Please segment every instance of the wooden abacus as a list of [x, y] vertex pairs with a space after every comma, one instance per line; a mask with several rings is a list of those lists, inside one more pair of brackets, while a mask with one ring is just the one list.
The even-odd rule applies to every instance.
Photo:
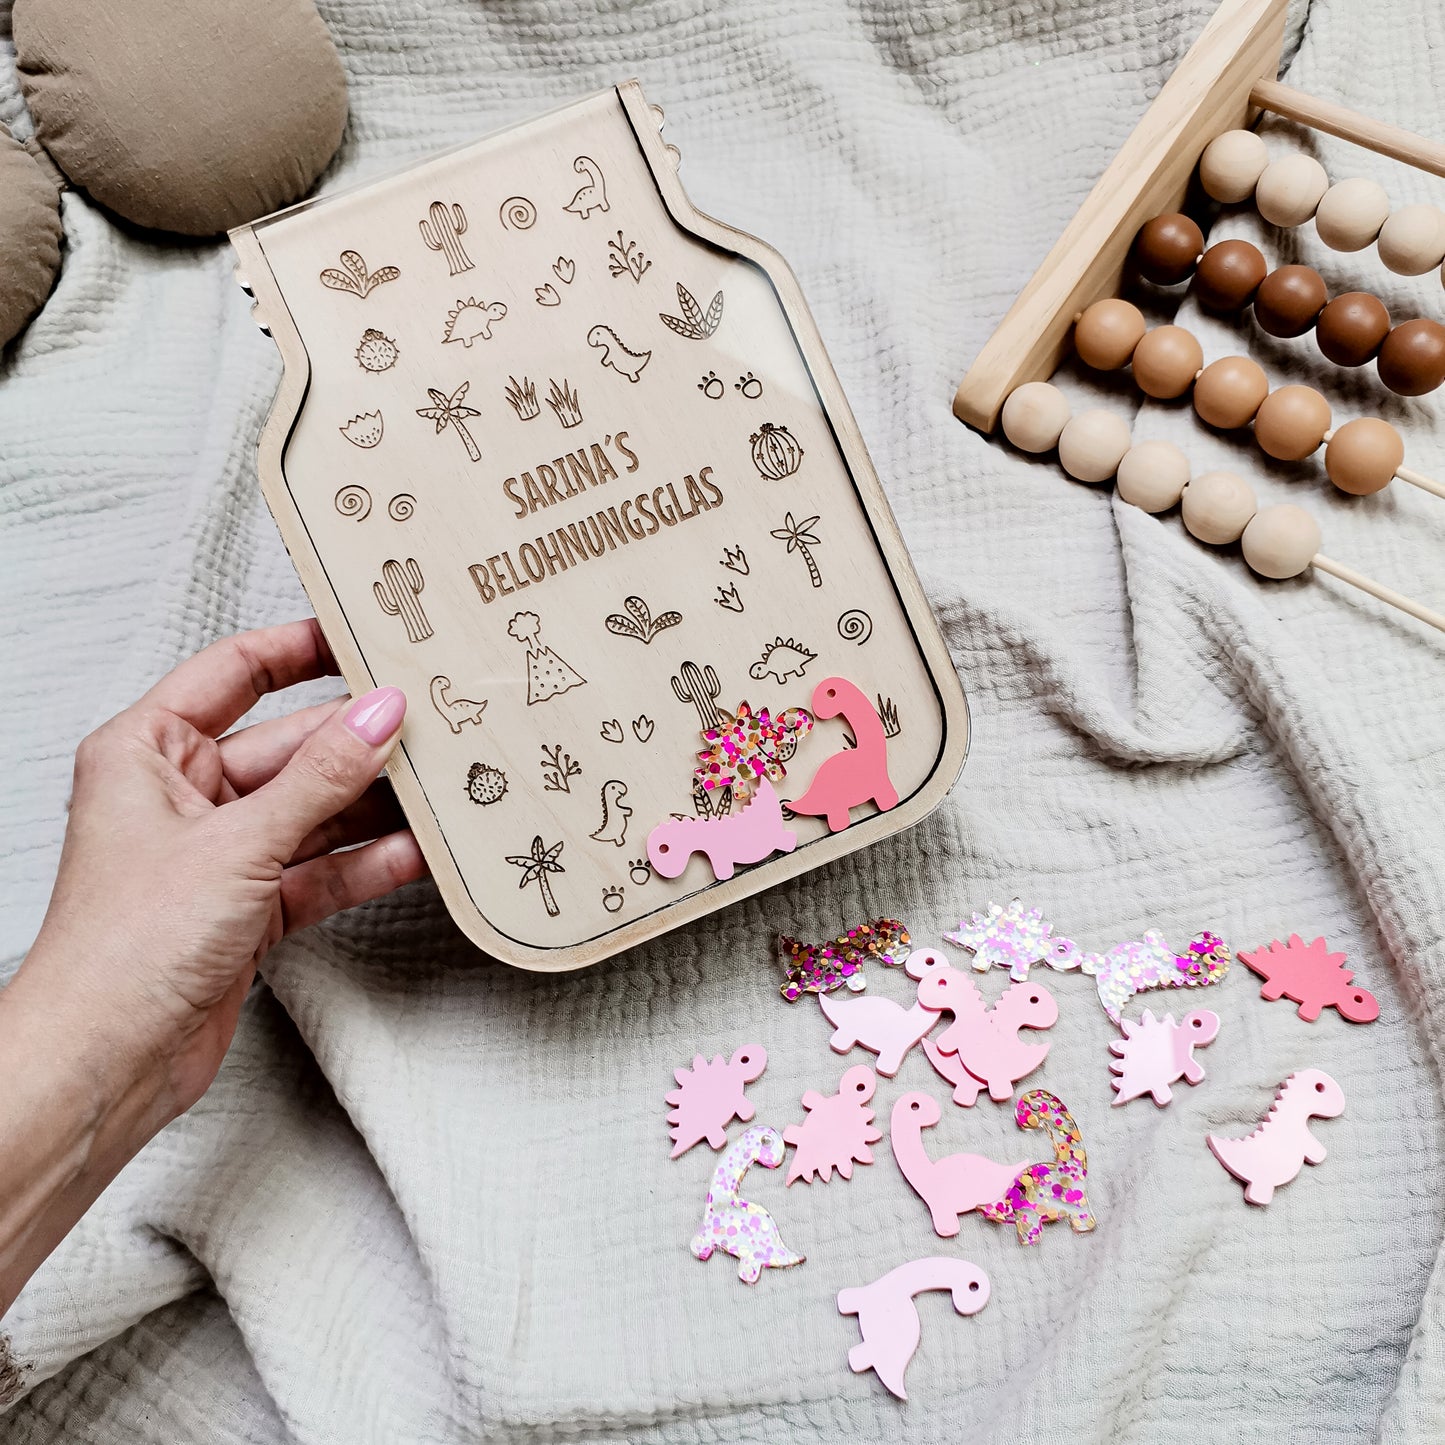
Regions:
[[[1445, 146], [1277, 82], [1288, 0], [1224, 0], [980, 352], [956, 391], [952, 410], [959, 419], [985, 434], [995, 431], [1009, 399], [1029, 384], [1047, 382], [1069, 349], [1074, 324], [1089, 307], [1118, 293], [1130, 253], [1145, 223], [1179, 210], [1205, 148], [1223, 132], [1241, 129], [1267, 110], [1445, 178]], [[1198, 478], [1196, 512], [1201, 517], [1223, 507], [1226, 525], [1195, 530], [1185, 497], [1185, 525], [1203, 541], [1242, 541], [1245, 558], [1261, 576], [1296, 576], [1312, 564], [1445, 631], [1445, 616], [1318, 553], [1319, 527], [1301, 507], [1255, 509], [1249, 484], [1224, 472]], [[1012, 409], [1022, 431], [1009, 437], [1027, 451], [1048, 451], [1058, 444], [1064, 468], [1081, 481], [1104, 482], [1118, 473], [1125, 501], [1149, 491], [1151, 512], [1178, 503], [1188, 478], [1187, 461], [1172, 447], [1163, 483], [1183, 472], [1179, 485], [1129, 486], [1119, 465], [1134, 446], [1125, 422], [1096, 411], [1070, 419], [1068, 404], [1050, 388], [1031, 386]], [[1394, 474], [1432, 491], [1439, 487], [1402, 468]]]

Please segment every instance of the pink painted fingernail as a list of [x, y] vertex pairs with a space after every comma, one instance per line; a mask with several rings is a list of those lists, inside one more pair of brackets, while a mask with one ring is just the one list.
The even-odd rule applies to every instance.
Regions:
[[399, 728], [405, 715], [407, 701], [404, 692], [399, 688], [388, 686], [371, 691], [356, 700], [348, 710], [343, 720], [348, 729], [370, 746], [377, 746], [389, 739]]

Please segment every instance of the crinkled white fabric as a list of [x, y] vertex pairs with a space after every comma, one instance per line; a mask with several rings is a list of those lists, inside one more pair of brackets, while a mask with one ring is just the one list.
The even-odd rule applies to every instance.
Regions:
[[[633, 73], [661, 105], [698, 205], [779, 245], [810, 297], [968, 691], [976, 732], [962, 783], [934, 817], [913, 831], [575, 977], [533, 977], [489, 963], [464, 944], [427, 885], [303, 936], [272, 954], [217, 1085], [133, 1163], [25, 1292], [3, 1327], [28, 1389], [0, 1423], [4, 1440], [276, 1442], [711, 1441], [1439, 1441], [1445, 1433], [1441, 1042], [1445, 1038], [1444, 641], [1325, 577], [1269, 586], [1158, 520], [964, 430], [948, 413], [954, 383], [1210, 12], [1208, 0], [1022, 4], [792, 0], [602, 4], [329, 1], [322, 6], [351, 75], [352, 124], [327, 189], [488, 131]], [[1040, 1082], [1066, 1099], [1084, 1131], [1098, 1231], [1079, 1238], [1054, 1225], [1034, 1250], [977, 1218], [943, 1244], [886, 1151], [848, 1184], [795, 1186], [755, 1169], [747, 1184], [808, 1263], [745, 1288], [724, 1256], [700, 1265], [686, 1251], [715, 1159], [705, 1148], [668, 1162], [662, 1096], [691, 1054], [763, 1041], [771, 1064], [751, 1090], [762, 1123], [795, 1121], [804, 1089], [832, 1092], [843, 1068], [813, 1004], [779, 1000], [771, 933], [823, 936], [870, 913], [895, 912], [931, 943], [965, 911], [1019, 892], [1090, 949], [1157, 927], [1178, 943], [1205, 926], [1246, 948], [1295, 930], [1343, 949], [1383, 1007], [1376, 1024], [1303, 1023], [1241, 968], [1206, 1001], [1224, 1018], [1200, 1088], [1111, 1110], [1106, 1022], [1085, 978], [1043, 975], [1063, 1006]], [[254, 331], [224, 245], [159, 245], [67, 195], [65, 270], [52, 301], [0, 367], [5, 629], [4, 945], [12, 968], [36, 930], [58, 854], [74, 743], [159, 673], [216, 635], [301, 614], [305, 601], [254, 482], [253, 443], [279, 373], [271, 344]], [[1384, 118], [1445, 136], [1445, 17], [1433, 0], [1319, 0], [1292, 16], [1290, 80]], [[1370, 501], [1333, 496], [1314, 467], [1280, 468], [1203, 431], [1184, 408], [1149, 407], [1139, 434], [1177, 437], [1197, 463], [1242, 466], [1267, 500], [1300, 499], [1322, 519], [1330, 554], [1445, 606], [1445, 505], [1401, 486]], [[993, 1301], [971, 1320], [929, 1295], [906, 1407], [845, 1367], [857, 1324], [836, 1314], [835, 1291], [933, 1251], [966, 1255], [990, 1273]], [[1325, 1067], [1346, 1089], [1348, 1113], [1318, 1128], [1330, 1157], [1261, 1210], [1249, 1208], [1202, 1143], [1208, 1129], [1247, 1132], [1290, 1070]], [[1320, 378], [1343, 416], [1375, 409], [1403, 424], [1415, 466], [1445, 475], [1440, 399], [1384, 399], [1375, 378], [1322, 370], [1311, 340], [1274, 343], [1184, 307], [1211, 357], [1248, 346], [1277, 377]], [[1372, 254], [1333, 256], [1306, 229], [1262, 238], [1271, 257], [1320, 263], [1333, 289], [1377, 289], [1401, 315], [1445, 313], [1438, 280], [1393, 278]], [[1379, 175], [1397, 200], [1441, 199], [1443, 184], [1330, 140], [1273, 127], [1271, 144], [1313, 148], [1333, 175]], [[947, 1113], [928, 1147], [1008, 1156], [1043, 1152], [989, 1103]], [[903, 1089], [943, 1087], [916, 1053], [874, 1099], [881, 1121]], [[1131, 390], [1067, 375], [1065, 385], [1133, 415]], [[7, 73], [0, 118], [24, 121]], [[907, 980], [890, 973], [870, 987], [902, 998]]]

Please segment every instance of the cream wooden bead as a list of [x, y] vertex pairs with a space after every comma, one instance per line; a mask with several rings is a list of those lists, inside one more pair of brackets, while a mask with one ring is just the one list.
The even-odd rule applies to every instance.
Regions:
[[1118, 494], [1123, 500], [1150, 513], [1161, 513], [1177, 505], [1190, 478], [1190, 464], [1184, 453], [1171, 442], [1159, 440], [1151, 440], [1133, 445], [1118, 465], [1116, 486]]
[[1259, 177], [1255, 190], [1255, 203], [1260, 216], [1271, 224], [1284, 227], [1294, 227], [1302, 224], [1313, 216], [1329, 185], [1328, 177], [1322, 165], [1312, 157], [1299, 153], [1292, 153], [1270, 163]]
[[1309, 567], [1320, 547], [1322, 536], [1318, 522], [1303, 508], [1292, 503], [1267, 507], [1256, 512], [1245, 527], [1241, 539], [1241, 549], [1246, 562], [1259, 575], [1275, 580], [1297, 576]]
[[1252, 488], [1244, 478], [1228, 471], [1212, 471], [1191, 479], [1182, 492], [1182, 519], [1187, 530], [1199, 541], [1220, 546], [1238, 540], [1258, 508]]
[[1420, 275], [1439, 267], [1445, 259], [1445, 214], [1432, 205], [1412, 204], [1392, 212], [1383, 224], [1377, 240], [1377, 247], [1380, 258], [1389, 269], [1401, 275]]
[[1327, 190], [1316, 211], [1315, 220], [1318, 236], [1328, 247], [1339, 252], [1358, 252], [1374, 242], [1390, 211], [1389, 195], [1380, 184], [1368, 178], [1354, 177], [1335, 183]]
[[1115, 413], [1102, 409], [1092, 409], [1073, 415], [1064, 427], [1058, 443], [1059, 459], [1065, 471], [1077, 480], [1093, 484], [1102, 483], [1114, 476], [1122, 459], [1131, 447], [1132, 439], [1128, 423]]
[[1037, 381], [1023, 384], [1010, 393], [1002, 408], [1001, 425], [1007, 439], [1020, 450], [1031, 453], [1043, 453], [1055, 447], [1071, 413], [1069, 403], [1059, 389], [1047, 382]]
[[1269, 162], [1268, 152], [1264, 141], [1253, 131], [1239, 129], [1223, 132], [1206, 147], [1199, 164], [1200, 181], [1207, 194], [1217, 201], [1232, 204], [1247, 200], [1254, 192], [1256, 184]]

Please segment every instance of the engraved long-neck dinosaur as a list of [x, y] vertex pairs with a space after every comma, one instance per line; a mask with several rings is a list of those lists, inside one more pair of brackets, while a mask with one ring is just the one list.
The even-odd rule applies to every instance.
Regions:
[[606, 196], [604, 175], [596, 162], [586, 155], [580, 155], [574, 160], [573, 167], [575, 172], [587, 178], [587, 184], [579, 189], [563, 209], [585, 220], [593, 210], [606, 212], [610, 209]]

